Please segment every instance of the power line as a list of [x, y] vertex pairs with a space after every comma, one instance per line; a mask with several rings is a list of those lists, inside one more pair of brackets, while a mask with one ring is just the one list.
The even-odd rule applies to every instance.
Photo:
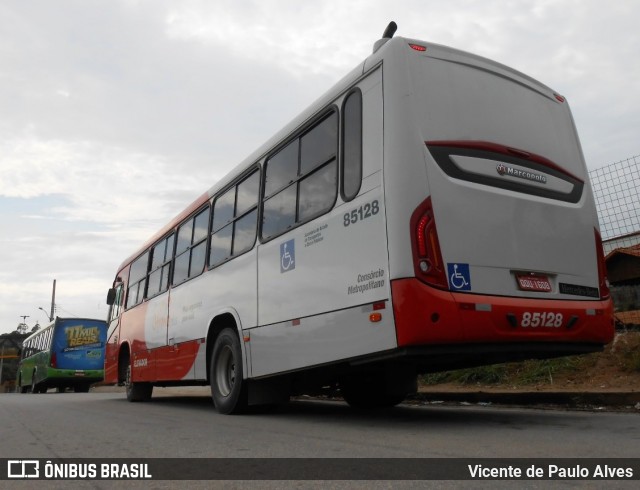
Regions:
[[63, 308], [58, 304], [56, 304], [55, 307], [56, 310], [61, 310], [64, 312], [65, 312], [73, 317], [79, 318], [81, 316], [76, 314], [75, 314]]

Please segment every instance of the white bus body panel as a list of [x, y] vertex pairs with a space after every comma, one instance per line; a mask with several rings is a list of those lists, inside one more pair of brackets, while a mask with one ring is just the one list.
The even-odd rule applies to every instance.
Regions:
[[[258, 275], [258, 327], [251, 331], [252, 376], [257, 377], [359, 356], [397, 347], [392, 311], [389, 303], [390, 291], [382, 167], [383, 122], [382, 105], [382, 70], [378, 69], [357, 84], [363, 95], [363, 182], [358, 196], [346, 204], [339, 198], [332, 212], [259, 246]], [[372, 323], [369, 319], [372, 302], [386, 301], [386, 309], [381, 311], [383, 321]], [[346, 224], [345, 215], [357, 217]], [[292, 264], [288, 257], [295, 255]], [[342, 97], [335, 102], [342, 104]]]
[[[444, 264], [465, 264], [469, 266], [471, 283], [470, 293], [552, 299], [588, 299], [558, 292], [559, 282], [596, 289], [599, 283], [594, 231], [598, 226], [594, 202], [588, 182], [586, 168], [573, 121], [567, 102], [558, 100], [551, 89], [516, 71], [486, 59], [428, 43], [426, 52], [418, 53], [408, 47], [409, 40], [392, 39], [380, 51], [385, 51], [385, 189], [387, 200], [391, 278], [412, 277], [414, 273], [408, 229], [408, 217], [423, 200], [431, 196]], [[542, 156], [585, 184], [578, 202], [571, 202], [523, 193], [452, 177], [441, 168], [427, 148], [426, 141], [490, 142]], [[497, 160], [452, 156], [453, 164], [468, 173], [497, 177]], [[537, 272], [549, 275], [553, 292], [519, 291], [515, 275], [516, 271]], [[547, 173], [546, 184], [505, 176], [504, 180], [566, 194], [572, 190], [566, 181]], [[402, 172], [393, 172], [394, 161], [403, 160]]]

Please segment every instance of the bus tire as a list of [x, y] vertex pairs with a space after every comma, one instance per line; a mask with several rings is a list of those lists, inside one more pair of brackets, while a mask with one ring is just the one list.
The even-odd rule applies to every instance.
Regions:
[[243, 367], [241, 347], [237, 333], [231, 328], [224, 328], [217, 337], [213, 347], [210, 368], [210, 380], [212, 397], [216, 408], [220, 414], [232, 414], [244, 412], [248, 406], [247, 386], [243, 379]]
[[131, 363], [127, 367], [125, 383], [126, 399], [131, 402], [145, 402], [150, 400], [153, 389], [153, 385], [149, 383], [131, 382]]

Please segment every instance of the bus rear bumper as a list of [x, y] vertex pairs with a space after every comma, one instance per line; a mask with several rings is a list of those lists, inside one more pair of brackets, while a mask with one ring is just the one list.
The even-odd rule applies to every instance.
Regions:
[[601, 346], [611, 341], [614, 334], [613, 306], [611, 300], [559, 300], [490, 296], [443, 291], [430, 287], [414, 278], [394, 280], [391, 286], [398, 347], [469, 343], [494, 344], [509, 343], [527, 345], [537, 345], [546, 343], [558, 345], [566, 344]]

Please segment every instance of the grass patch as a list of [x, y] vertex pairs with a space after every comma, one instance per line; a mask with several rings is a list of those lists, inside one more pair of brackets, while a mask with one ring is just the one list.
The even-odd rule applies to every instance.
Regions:
[[[577, 373], [595, 364], [597, 358], [592, 355], [585, 356], [573, 356], [554, 359], [538, 360], [500, 364], [423, 375], [421, 382], [426, 385], [431, 385], [447, 383], [492, 385], [499, 384], [507, 384], [511, 386], [520, 386], [533, 384], [548, 383], [552, 384], [555, 375]], [[640, 364], [640, 354], [637, 360]]]
[[553, 384], [554, 377], [561, 374], [569, 374], [578, 373], [589, 365], [595, 362], [595, 358], [588, 358], [588, 356], [571, 356], [554, 359], [538, 360], [532, 360], [521, 362], [521, 368], [517, 371], [514, 384], [518, 385], [522, 385], [546, 383]]
[[498, 364], [487, 366], [435, 373], [427, 374], [422, 377], [422, 382], [428, 385], [446, 383], [475, 384], [499, 384], [505, 382], [509, 377], [509, 364]]
[[620, 362], [624, 371], [635, 373], [640, 372], [640, 343], [635, 338], [636, 342], [621, 342], [617, 343], [616, 348]]
[[631, 353], [623, 359], [623, 366], [624, 370], [631, 372], [640, 372], [640, 352]]
[[583, 387], [609, 385], [611, 381], [617, 381], [617, 387], [627, 388], [640, 386], [640, 332], [634, 331], [616, 332], [615, 339], [601, 352], [543, 360], [533, 360], [501, 364], [422, 375], [419, 381], [424, 386], [443, 384], [504, 386], [514, 388], [536, 385], [577, 386]]

